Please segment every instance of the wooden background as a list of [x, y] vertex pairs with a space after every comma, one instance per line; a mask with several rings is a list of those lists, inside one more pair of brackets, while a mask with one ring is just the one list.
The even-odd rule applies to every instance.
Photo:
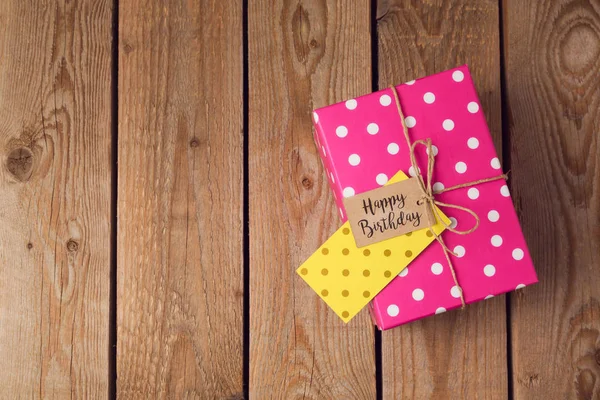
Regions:
[[[1, 0], [0, 5], [0, 355], [0, 398], [265, 399], [600, 399], [600, 2], [596, 0], [246, 0]], [[340, 223], [312, 138], [310, 110], [462, 64], [469, 63], [505, 170], [511, 170], [510, 188], [541, 282], [515, 293], [384, 332], [375, 330], [365, 310], [346, 327], [293, 272]]]

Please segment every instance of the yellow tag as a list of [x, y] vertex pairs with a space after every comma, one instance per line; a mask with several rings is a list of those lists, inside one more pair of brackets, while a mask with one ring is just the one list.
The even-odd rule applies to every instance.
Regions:
[[[306, 261], [296, 271], [308, 284], [332, 309], [344, 322], [348, 322], [376, 295], [405, 268], [435, 239], [429, 229], [423, 229], [358, 248], [351, 231], [348, 220]], [[408, 179], [400, 170], [386, 185]], [[444, 231], [445, 226], [438, 221], [430, 228], [438, 235]], [[438, 209], [445, 223], [450, 224], [449, 219]]]

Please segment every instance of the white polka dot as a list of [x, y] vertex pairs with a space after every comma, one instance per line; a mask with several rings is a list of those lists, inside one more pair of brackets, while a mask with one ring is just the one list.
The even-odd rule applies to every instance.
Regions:
[[453, 72], [452, 77], [454, 81], [459, 82], [463, 81], [464, 77], [464, 73], [462, 71], [458, 71], [458, 70]]
[[496, 157], [491, 160], [490, 165], [495, 169], [500, 169], [501, 167], [499, 159]]
[[399, 151], [399, 147], [397, 143], [391, 143], [387, 146], [387, 150], [389, 154], [394, 155], [398, 153]]
[[488, 218], [490, 222], [496, 222], [499, 220], [500, 216], [497, 210], [490, 210], [488, 213]]
[[392, 304], [387, 307], [387, 314], [391, 317], [396, 317], [399, 313], [399, 309], [397, 305], [393, 304]]
[[422, 289], [418, 288], [416, 289], [414, 289], [412, 293], [412, 296], [415, 301], [419, 301], [423, 300], [424, 296], [424, 293]]
[[473, 200], [476, 200], [479, 196], [479, 190], [476, 188], [470, 188], [467, 193], [468, 197]]
[[434, 191], [440, 191], [444, 189], [444, 185], [440, 182], [435, 182], [432, 187]]
[[315, 123], [318, 123], [319, 119], [319, 117], [317, 113], [315, 112], [312, 113], [313, 117]]
[[335, 179], [333, 173], [330, 173], [330, 178], [331, 176], [332, 183], [335, 183]]
[[[408, 171], [410, 176], [413, 177], [417, 176], [416, 175], [415, 170], [413, 166], [411, 166]], [[419, 172], [421, 172], [420, 169], [419, 167]]]
[[417, 81], [413, 80], [411, 80], [404, 83], [407, 85], [412, 85]]
[[496, 270], [494, 266], [490, 264], [489, 264], [485, 266], [483, 270], [484, 273], [487, 277], [491, 277], [495, 275]]
[[515, 248], [512, 252], [512, 258], [518, 261], [522, 260], [524, 257], [524, 252], [523, 250], [519, 248]]
[[471, 113], [477, 113], [479, 110], [479, 105], [475, 102], [469, 102], [467, 106], [468, 111]]
[[485, 300], [490, 299], [494, 297], [494, 295], [490, 295], [492, 294], [488, 295], [484, 298]]
[[516, 286], [516, 290], [521, 289], [527, 286], [523, 284], [519, 284]]
[[491, 244], [495, 247], [499, 247], [502, 245], [503, 241], [502, 237], [499, 235], [493, 235], [491, 239]]
[[467, 144], [470, 149], [477, 149], [479, 146], [479, 141], [477, 138], [473, 137], [472, 137], [468, 139]]
[[348, 161], [352, 166], [356, 166], [360, 164], [360, 156], [357, 154], [353, 154], [349, 156]]
[[388, 178], [386, 174], [382, 173], [381, 173], [376, 176], [376, 182], [380, 185], [382, 186], [388, 182]]
[[460, 287], [456, 286], [453, 286], [451, 289], [451, 295], [455, 298], [460, 298], [461, 294], [462, 291]]
[[453, 217], [449, 217], [449, 218], [451, 222], [450, 227], [454, 229], [454, 227], [455, 229], [457, 225], [457, 221], [456, 218]]
[[326, 151], [324, 146], [321, 146], [324, 157], [326, 157]]
[[433, 263], [431, 267], [431, 272], [435, 275], [440, 275], [443, 271], [443, 266], [441, 263], [435, 262], [437, 263]]
[[[436, 156], [438, 155], [438, 147], [434, 145], [432, 145], [431, 148], [433, 152], [433, 155]], [[427, 147], [426, 152], [429, 156], [429, 150]]]
[[407, 128], [413, 128], [416, 124], [416, 120], [414, 117], [410, 116], [409, 116], [405, 118], [405, 124]]
[[344, 214], [342, 209], [340, 207], [339, 209], [340, 217], [343, 219], [344, 218]]
[[367, 127], [367, 132], [372, 135], [374, 135], [378, 133], [379, 132], [379, 128], [377, 124], [375, 123], [369, 123]]
[[455, 126], [454, 122], [450, 119], [445, 119], [447, 120], [444, 120], [442, 125], [445, 131], [451, 131], [453, 130]]
[[408, 268], [404, 268], [398, 275], [398, 276], [403, 277], [407, 276], [408, 274]]
[[345, 198], [350, 197], [355, 195], [355, 190], [351, 187], [348, 187], [344, 188], [342, 193]]
[[423, 98], [425, 102], [425, 103], [430, 104], [434, 103], [435, 99], [435, 95], [431, 92], [428, 92], [424, 94]]
[[348, 129], [344, 126], [338, 126], [336, 129], [336, 135], [341, 138], [342, 138], [346, 137], [348, 133]]
[[461, 161], [456, 163], [455, 168], [456, 171], [461, 174], [465, 173], [467, 169], [467, 165], [463, 162]]
[[352, 110], [356, 109], [357, 105], [357, 101], [354, 99], [350, 99], [345, 102], [345, 105], [347, 109]]
[[505, 197], [509, 197], [510, 195], [509, 189], [508, 189], [507, 185], [503, 185], [500, 190], [501, 195]]
[[389, 106], [391, 103], [391, 98], [389, 95], [385, 94], [381, 96], [379, 100], [381, 105], [384, 106]]
[[459, 259], [460, 258], [461, 258], [465, 255], [466, 251], [464, 247], [459, 245], [454, 248], [453, 251]]
[[447, 311], [444, 307], [440, 307], [436, 309], [435, 314], [439, 314], [443, 313]]

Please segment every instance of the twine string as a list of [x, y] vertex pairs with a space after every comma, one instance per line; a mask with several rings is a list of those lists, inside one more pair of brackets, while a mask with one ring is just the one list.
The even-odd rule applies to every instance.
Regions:
[[[414, 174], [418, 181], [422, 194], [422, 199], [428, 203], [437, 221], [439, 221], [451, 232], [461, 235], [465, 235], [474, 232], [479, 226], [480, 220], [477, 214], [469, 208], [454, 204], [445, 203], [436, 199], [435, 196], [442, 193], [479, 184], [508, 178], [507, 174], [500, 174], [496, 176], [456, 185], [439, 190], [433, 190], [432, 185], [432, 180], [435, 163], [435, 157], [432, 148], [431, 139], [421, 139], [411, 142], [403, 111], [402, 110], [398, 94], [395, 86], [391, 86], [401, 123], [404, 135], [409, 151], [410, 159]], [[475, 224], [470, 229], [464, 230], [459, 230], [454, 228], [445, 222], [436, 206], [452, 208], [463, 211], [473, 216], [475, 220]], [[462, 308], [465, 308], [465, 301], [462, 289], [459, 283], [450, 255], [456, 256], [458, 255], [447, 247], [442, 237], [436, 234], [430, 226], [429, 231], [432, 233], [436, 241], [441, 245], [455, 284], [459, 291]], [[427, 156], [427, 164], [426, 181], [425, 181], [416, 161], [416, 147], [419, 145], [426, 147]]]

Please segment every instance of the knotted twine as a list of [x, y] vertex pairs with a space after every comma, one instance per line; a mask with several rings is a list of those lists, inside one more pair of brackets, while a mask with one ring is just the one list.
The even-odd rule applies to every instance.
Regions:
[[[436, 218], [439, 221], [451, 232], [461, 235], [465, 235], [474, 232], [478, 227], [480, 223], [480, 219], [474, 211], [468, 208], [454, 204], [445, 203], [435, 199], [435, 195], [454, 190], [467, 187], [474, 186], [479, 184], [508, 178], [506, 174], [501, 174], [494, 177], [486, 178], [470, 182], [464, 183], [434, 191], [432, 188], [432, 177], [435, 163], [435, 159], [431, 143], [431, 139], [422, 139], [411, 142], [403, 111], [400, 102], [395, 86], [391, 86], [406, 141], [409, 151], [411, 164], [423, 195], [421, 199], [427, 202]], [[439, 206], [457, 209], [468, 213], [474, 217], [476, 222], [472, 228], [467, 230], [457, 230], [445, 222], [435, 205]], [[444, 254], [455, 284], [459, 291], [462, 307], [466, 307], [462, 289], [458, 281], [456, 274], [450, 255], [457, 256], [457, 254], [450, 250], [446, 245], [442, 237], [436, 234], [433, 229], [429, 227], [430, 231], [442, 247]], [[427, 163], [427, 181], [425, 182], [416, 161], [415, 150], [417, 145], [421, 145], [426, 147], [428, 156]]]

